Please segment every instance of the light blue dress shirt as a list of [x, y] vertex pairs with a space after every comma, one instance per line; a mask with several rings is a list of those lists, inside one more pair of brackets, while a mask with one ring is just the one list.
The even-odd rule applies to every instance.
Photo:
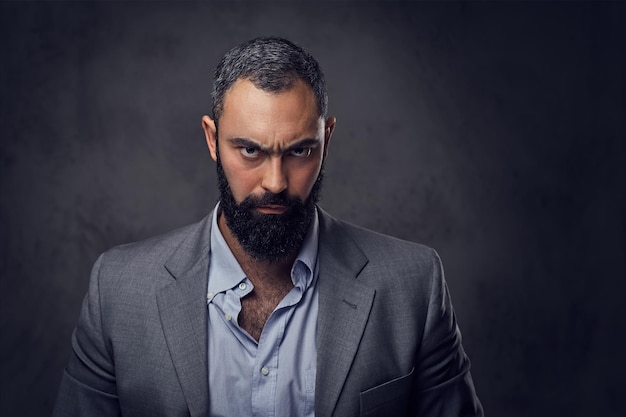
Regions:
[[214, 211], [212, 223], [207, 297], [208, 319], [208, 362], [210, 417], [241, 417], [246, 416], [271, 417], [314, 416], [315, 383], [317, 358], [316, 335], [318, 308], [318, 263], [317, 259], [319, 235], [318, 216], [316, 212], [299, 253], [291, 269], [291, 276], [294, 287], [278, 305], [267, 320], [258, 343], [238, 325], [238, 315], [241, 310], [241, 299], [253, 290], [253, 286], [241, 268], [224, 239], [217, 225], [219, 204]]

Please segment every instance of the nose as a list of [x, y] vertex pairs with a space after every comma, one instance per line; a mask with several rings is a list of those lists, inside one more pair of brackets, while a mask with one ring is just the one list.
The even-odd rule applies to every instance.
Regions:
[[262, 179], [262, 187], [266, 190], [274, 194], [278, 194], [286, 189], [288, 184], [284, 169], [282, 158], [279, 156], [272, 156], [269, 160]]

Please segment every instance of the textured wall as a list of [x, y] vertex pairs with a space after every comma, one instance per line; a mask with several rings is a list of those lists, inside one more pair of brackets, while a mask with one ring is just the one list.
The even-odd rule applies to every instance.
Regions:
[[558, 3], [330, 4], [73, 3], [5, 3], [0, 3], [0, 371], [0, 416], [37, 416], [49, 413], [70, 347], [70, 337], [87, 284], [89, 269], [99, 253], [116, 244], [141, 239], [200, 219], [216, 202], [215, 167], [205, 147], [199, 119], [208, 110], [212, 71], [220, 56], [232, 45], [258, 35], [284, 35], [308, 48], [322, 64], [329, 84], [330, 110], [339, 119], [330, 150], [322, 205], [338, 217], [384, 233], [434, 246], [442, 256], [478, 392], [489, 416], [622, 416], [626, 411], [621, 392], [625, 367], [623, 356], [625, 254], [626, 102], [626, 6], [616, 3]]

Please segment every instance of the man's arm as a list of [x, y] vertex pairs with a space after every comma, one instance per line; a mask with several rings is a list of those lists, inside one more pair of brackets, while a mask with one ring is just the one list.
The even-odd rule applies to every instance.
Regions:
[[121, 416], [116, 386], [115, 373], [111, 354], [102, 330], [102, 323], [99, 282], [103, 256], [101, 255], [92, 269], [88, 292], [84, 300], [78, 324], [72, 336], [72, 353], [63, 375], [52, 417], [93, 416], [105, 417], [114, 416]]
[[433, 417], [484, 416], [481, 404], [476, 395], [470, 372], [470, 363], [461, 344], [461, 334], [458, 328], [455, 317], [439, 256], [435, 253], [433, 259], [433, 277], [427, 316], [417, 364], [415, 385], [417, 389], [417, 402], [411, 415]]

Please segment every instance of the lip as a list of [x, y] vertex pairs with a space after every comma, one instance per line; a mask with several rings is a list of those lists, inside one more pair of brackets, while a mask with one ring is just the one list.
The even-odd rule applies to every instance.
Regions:
[[264, 206], [260, 206], [256, 207], [256, 210], [264, 214], [283, 214], [287, 209], [287, 207], [279, 205], [266, 205]]

